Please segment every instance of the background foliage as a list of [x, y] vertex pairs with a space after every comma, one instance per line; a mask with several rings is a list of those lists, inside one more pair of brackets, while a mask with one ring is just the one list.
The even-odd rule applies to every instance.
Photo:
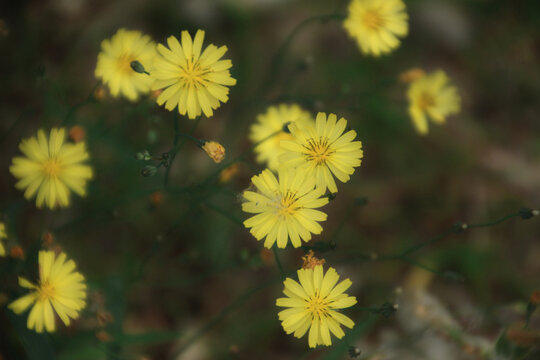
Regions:
[[[59, 246], [74, 258], [90, 283], [90, 302], [79, 322], [52, 335], [38, 335], [25, 328], [25, 317], [16, 316], [2, 305], [0, 351], [4, 359], [299, 359], [342, 359], [351, 345], [362, 350], [361, 359], [417, 359], [538, 358], [539, 320], [532, 317], [528, 332], [522, 329], [529, 295], [540, 286], [540, 233], [537, 219], [525, 221], [516, 216], [501, 224], [454, 233], [403, 258], [389, 256], [443, 233], [456, 222], [485, 223], [516, 212], [521, 206], [537, 207], [540, 201], [540, 107], [540, 5], [539, 1], [471, 0], [407, 0], [411, 31], [398, 50], [380, 59], [365, 58], [332, 15], [345, 13], [346, 2], [322, 0], [296, 1], [275, 0], [241, 1], [120, 1], [54, 0], [14, 2], [2, 5], [0, 37], [2, 79], [0, 117], [0, 213], [8, 228], [9, 246], [22, 245], [25, 259], [0, 259], [0, 276], [3, 304], [17, 296], [16, 274], [34, 278], [37, 252], [47, 231], [53, 235], [52, 249]], [[358, 325], [331, 348], [307, 351], [307, 341], [286, 336], [279, 324], [275, 299], [281, 295], [281, 278], [272, 253], [262, 249], [243, 226], [238, 195], [262, 167], [254, 162], [246, 132], [258, 113], [279, 102], [297, 102], [311, 111], [333, 112], [345, 117], [364, 143], [365, 159], [349, 183], [341, 186], [337, 198], [324, 208], [329, 214], [318, 248], [327, 261], [355, 283], [348, 293], [357, 297], [360, 305], [347, 312]], [[151, 98], [135, 103], [95, 96], [97, 83], [93, 75], [101, 40], [110, 36], [120, 27], [142, 30], [159, 42], [184, 30], [206, 29], [207, 43], [226, 44], [238, 84], [231, 89], [230, 100], [211, 118], [197, 122], [179, 118], [179, 131], [222, 143], [227, 149], [227, 160], [218, 166], [190, 141], [180, 148], [165, 182], [165, 168], [152, 177], [140, 176], [143, 165], [133, 154], [146, 149], [156, 156], [171, 150], [175, 141], [174, 118]], [[87, 198], [75, 200], [67, 211], [38, 210], [16, 190], [8, 168], [21, 138], [34, 134], [38, 129], [62, 125], [84, 127], [95, 173]], [[405, 86], [397, 80], [399, 73], [412, 67], [444, 68], [459, 88], [464, 110], [442, 127], [432, 126], [429, 136], [420, 139], [414, 132], [406, 111]], [[284, 271], [292, 272], [301, 265], [302, 249], [279, 252]], [[379, 306], [385, 302], [400, 304], [396, 315], [387, 319], [361, 307]], [[238, 173], [227, 183], [218, 182], [219, 171], [232, 162], [239, 163]], [[290, 37], [296, 26], [309, 18], [324, 16], [307, 22]]]

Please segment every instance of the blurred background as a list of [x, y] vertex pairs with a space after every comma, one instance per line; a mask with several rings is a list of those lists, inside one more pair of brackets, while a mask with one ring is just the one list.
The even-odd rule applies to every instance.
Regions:
[[[0, 259], [0, 359], [347, 359], [349, 350], [362, 352], [356, 358], [376, 360], [407, 359], [540, 359], [540, 316], [530, 316], [529, 328], [524, 328], [531, 294], [540, 288], [540, 228], [537, 217], [527, 221], [516, 217], [497, 225], [454, 233], [411, 254], [408, 260], [384, 258], [442, 234], [458, 222], [485, 224], [516, 212], [522, 207], [538, 208], [540, 201], [540, 3], [536, 0], [406, 0], [411, 31], [396, 51], [380, 58], [364, 57], [337, 20], [311, 21], [289, 38], [297, 25], [314, 16], [346, 13], [347, 1], [313, 0], [218, 0], [167, 1], [44, 0], [7, 2], [0, 5], [0, 99], [0, 215], [8, 229], [8, 249], [21, 245], [25, 255]], [[364, 145], [364, 163], [323, 210], [329, 214], [323, 233], [312, 240], [316, 253], [354, 283], [348, 294], [358, 297], [359, 306], [344, 311], [357, 324], [342, 341], [334, 339], [334, 347], [308, 351], [307, 340], [285, 335], [278, 320], [275, 299], [282, 295], [282, 281], [272, 252], [264, 249], [243, 226], [239, 194], [249, 186], [249, 178], [264, 168], [255, 162], [247, 135], [258, 114], [278, 103], [297, 103], [311, 112], [333, 112], [348, 119]], [[231, 89], [229, 102], [198, 124], [182, 117], [180, 131], [225, 145], [228, 159], [217, 165], [190, 141], [184, 144], [171, 167], [167, 186], [163, 167], [152, 177], [140, 176], [145, 163], [134, 158], [136, 153], [146, 150], [157, 157], [173, 148], [173, 117], [150, 96], [136, 103], [111, 98], [93, 76], [101, 41], [123, 27], [143, 31], [160, 43], [184, 30], [206, 30], [205, 44], [227, 45], [232, 75], [239, 82]], [[37, 210], [33, 201], [25, 201], [8, 169], [21, 139], [62, 123], [80, 128], [88, 144], [95, 175], [86, 198], [74, 197], [68, 210]], [[39, 335], [26, 329], [26, 316], [16, 316], [4, 306], [21, 293], [16, 284], [18, 274], [35, 279], [37, 252], [40, 248], [63, 249], [75, 260], [90, 284], [88, 306], [76, 323], [51, 335]], [[462, 96], [462, 111], [443, 126], [430, 125], [429, 136], [418, 137], [407, 114], [406, 85], [399, 82], [399, 73], [415, 67], [446, 70]], [[286, 273], [299, 269], [305, 248], [278, 251]], [[388, 317], [358, 308], [397, 303], [398, 311]], [[287, 38], [291, 41], [277, 61], [272, 61]], [[242, 158], [223, 175], [224, 166], [241, 154]]]

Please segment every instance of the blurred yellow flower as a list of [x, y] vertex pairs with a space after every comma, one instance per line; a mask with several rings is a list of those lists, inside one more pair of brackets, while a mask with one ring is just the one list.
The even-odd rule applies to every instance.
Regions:
[[86, 192], [85, 188], [87, 181], [93, 177], [92, 168], [83, 162], [89, 158], [84, 141], [76, 144], [65, 142], [65, 128], [52, 128], [48, 140], [43, 130], [39, 130], [37, 135], [21, 141], [19, 147], [25, 157], [20, 156], [13, 158], [10, 172], [19, 180], [15, 186], [20, 190], [24, 190], [25, 199], [30, 199], [37, 195], [36, 202], [37, 207], [41, 208], [44, 204], [53, 210], [58, 205], [62, 207], [68, 207], [70, 200], [70, 190], [83, 197]]
[[225, 157], [225, 148], [220, 144], [216, 142], [212, 141], [206, 141], [202, 147], [203, 150], [207, 153], [209, 157], [213, 159], [215, 163], [219, 163], [223, 161]]
[[337, 187], [333, 175], [344, 183], [350, 180], [350, 175], [354, 174], [354, 168], [360, 166], [363, 154], [361, 141], [353, 141], [357, 133], [353, 130], [344, 133], [348, 121], [342, 117], [338, 122], [336, 114], [328, 114], [328, 121], [325, 113], [320, 112], [316, 115], [316, 125], [301, 129], [294, 124], [289, 127], [294, 137], [294, 140], [281, 140], [281, 147], [286, 151], [279, 158], [285, 166], [297, 167], [306, 172], [308, 177], [314, 177], [318, 188], [325, 192], [327, 187], [333, 193], [337, 192]]
[[327, 214], [315, 209], [328, 203], [328, 198], [322, 196], [324, 191], [315, 188], [315, 179], [311, 177], [303, 170], [298, 171], [288, 168], [280, 168], [278, 172], [279, 181], [271, 171], [267, 169], [260, 174], [252, 177], [251, 182], [257, 188], [257, 192], [249, 190], [243, 192], [244, 202], [241, 207], [244, 212], [257, 214], [244, 221], [245, 228], [250, 228], [251, 234], [258, 240], [265, 238], [264, 247], [271, 248], [276, 241], [279, 248], [285, 248], [289, 238], [294, 248], [301, 246], [301, 239], [306, 242], [311, 239], [311, 233], [320, 234], [323, 230], [318, 222], [327, 220]]
[[175, 36], [170, 36], [167, 40], [168, 48], [161, 44], [157, 46], [158, 55], [154, 61], [154, 69], [152, 75], [156, 80], [152, 87], [153, 90], [164, 89], [157, 99], [159, 105], [165, 104], [165, 108], [170, 111], [178, 107], [178, 111], [182, 115], [188, 114], [189, 119], [193, 119], [201, 115], [201, 110], [208, 117], [213, 116], [213, 110], [220, 107], [220, 102], [224, 103], [228, 101], [229, 86], [236, 85], [236, 80], [231, 77], [229, 70], [233, 63], [229, 60], [220, 60], [227, 50], [226, 46], [217, 47], [211, 43], [201, 54], [205, 32], [199, 29], [193, 40], [187, 30], [181, 32], [181, 45]]
[[259, 143], [254, 149], [256, 156], [256, 160], [260, 163], [266, 163], [268, 168], [275, 171], [279, 168], [279, 157], [283, 152], [280, 146], [281, 140], [290, 140], [293, 138], [290, 132], [282, 131], [276, 135], [276, 133], [283, 129], [284, 125], [288, 123], [295, 123], [298, 127], [303, 128], [314, 124], [314, 121], [310, 113], [304, 110], [299, 106], [295, 104], [281, 104], [277, 106], [272, 106], [267, 109], [265, 113], [257, 116], [257, 122], [251, 126], [249, 138], [254, 144]]
[[349, 5], [348, 10], [348, 15], [343, 24], [350, 36], [356, 39], [358, 45], [363, 53], [369, 55], [379, 56], [390, 52], [399, 46], [400, 42], [399, 38], [406, 36], [408, 32], [408, 18], [405, 5], [402, 0], [352, 0]]
[[147, 74], [136, 72], [132, 67], [132, 62], [137, 61], [147, 70], [151, 72], [152, 61], [156, 54], [155, 44], [148, 35], [144, 35], [140, 32], [127, 30], [122, 28], [114, 35], [109, 39], [103, 40], [101, 44], [101, 51], [98, 56], [97, 65], [95, 71], [95, 76], [108, 86], [113, 97], [117, 97], [121, 95], [132, 101], [137, 100], [141, 94], [149, 94], [153, 81], [152, 77]]
[[339, 276], [332, 267], [324, 274], [322, 265], [318, 265], [313, 269], [301, 269], [297, 271], [299, 282], [288, 277], [284, 282], [284, 290], [285, 298], [277, 298], [276, 306], [288, 308], [278, 313], [283, 328], [287, 334], [293, 333], [296, 338], [302, 338], [309, 329], [308, 343], [310, 348], [314, 348], [319, 345], [331, 346], [332, 342], [330, 332], [340, 340], [344, 335], [341, 325], [351, 328], [355, 325], [351, 319], [335, 310], [351, 307], [357, 303], [357, 299], [344, 293], [353, 283], [347, 278], [338, 284]]
[[409, 112], [414, 126], [419, 134], [424, 135], [428, 133], [428, 128], [427, 115], [435, 124], [443, 124], [449, 115], [459, 113], [461, 106], [461, 100], [456, 87], [450, 84], [450, 80], [443, 70], [439, 70], [419, 78], [410, 84], [407, 94], [409, 101]]
[[39, 281], [37, 285], [22, 277], [19, 277], [19, 285], [24, 288], [31, 289], [30, 293], [12, 302], [8, 307], [17, 314], [20, 314], [32, 306], [27, 322], [27, 327], [40, 333], [44, 330], [52, 333], [55, 329], [54, 311], [67, 327], [70, 323], [70, 318], [75, 319], [79, 316], [79, 312], [86, 306], [86, 286], [83, 275], [75, 271], [76, 265], [73, 260], [66, 261], [66, 253], [61, 253], [56, 257], [54, 251], [40, 251], [38, 256], [39, 270]]
[[5, 229], [5, 224], [2, 222], [0, 222], [0, 256], [4, 257], [6, 254], [6, 250], [2, 240], [7, 238], [6, 232]]

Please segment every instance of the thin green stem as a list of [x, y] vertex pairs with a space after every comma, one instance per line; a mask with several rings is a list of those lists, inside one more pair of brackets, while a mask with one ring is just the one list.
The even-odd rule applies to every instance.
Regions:
[[64, 118], [61, 124], [65, 126], [70, 124], [73, 117], [76, 111], [86, 105], [94, 101], [94, 93], [98, 86], [99, 86], [99, 82], [97, 82], [92, 88], [92, 89], [87, 97], [82, 101], [72, 106]]
[[285, 278], [285, 273], [281, 262], [278, 254], [277, 245], [274, 245], [272, 248], [275, 259], [276, 264], [279, 270], [280, 274], [283, 279]]

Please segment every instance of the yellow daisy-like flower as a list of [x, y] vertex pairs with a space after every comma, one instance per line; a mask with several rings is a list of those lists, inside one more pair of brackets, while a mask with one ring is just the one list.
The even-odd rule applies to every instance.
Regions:
[[353, 141], [357, 133], [353, 130], [344, 133], [348, 121], [342, 117], [338, 122], [336, 114], [328, 114], [328, 121], [325, 113], [321, 112], [317, 114], [315, 126], [308, 127], [302, 130], [293, 124], [289, 127], [294, 137], [294, 140], [281, 140], [281, 147], [286, 151], [279, 158], [285, 166], [297, 167], [306, 171], [309, 177], [314, 177], [318, 188], [325, 192], [327, 187], [333, 193], [337, 192], [337, 187], [333, 175], [344, 183], [350, 180], [350, 175], [354, 174], [354, 168], [360, 166], [363, 154], [361, 141]]
[[322, 228], [318, 222], [327, 220], [327, 214], [315, 209], [328, 203], [328, 198], [322, 197], [323, 191], [315, 188], [315, 178], [307, 176], [307, 171], [281, 168], [278, 172], [279, 181], [270, 170], [266, 169], [260, 174], [252, 177], [251, 181], [258, 191], [245, 190], [243, 194], [244, 202], [241, 207], [244, 212], [256, 214], [256, 215], [244, 221], [245, 228], [250, 228], [251, 234], [258, 240], [265, 238], [264, 244], [265, 248], [271, 248], [276, 241], [279, 248], [285, 248], [289, 239], [295, 248], [301, 246], [301, 240], [308, 242], [311, 238], [311, 233], [318, 234], [322, 233]]
[[20, 190], [24, 190], [24, 197], [31, 200], [37, 193], [36, 204], [40, 209], [44, 204], [53, 210], [58, 205], [62, 207], [68, 207], [70, 198], [70, 190], [81, 196], [85, 195], [86, 182], [93, 177], [92, 168], [83, 163], [90, 157], [86, 150], [85, 142], [73, 143], [65, 142], [65, 128], [52, 128], [48, 140], [43, 130], [39, 130], [37, 135], [21, 141], [19, 147], [25, 157], [14, 157], [9, 171], [19, 180], [15, 186]]
[[32, 306], [27, 322], [27, 327], [40, 333], [44, 330], [52, 333], [55, 329], [54, 311], [67, 327], [70, 323], [70, 318], [75, 319], [79, 316], [79, 312], [86, 306], [86, 286], [83, 275], [75, 271], [76, 265], [73, 260], [66, 261], [66, 253], [61, 253], [56, 257], [54, 251], [40, 251], [38, 259], [39, 267], [39, 281], [37, 285], [22, 277], [19, 277], [19, 285], [24, 288], [31, 289], [30, 293], [12, 302], [8, 307], [17, 314], [22, 313]]
[[283, 328], [287, 334], [293, 333], [296, 338], [302, 338], [309, 329], [309, 347], [314, 348], [319, 345], [331, 346], [331, 333], [340, 340], [344, 335], [341, 325], [351, 328], [355, 325], [351, 319], [335, 310], [351, 307], [357, 303], [356, 298], [343, 293], [353, 284], [348, 278], [337, 284], [339, 277], [335, 269], [329, 268], [324, 275], [322, 265], [318, 265], [313, 269], [301, 269], [297, 271], [299, 283], [288, 277], [284, 282], [284, 293], [286, 297], [277, 299], [275, 305], [288, 308], [278, 313]]
[[406, 36], [408, 32], [408, 18], [405, 5], [402, 0], [352, 0], [349, 5], [348, 10], [348, 15], [343, 24], [350, 36], [356, 39], [358, 45], [364, 54], [378, 56], [385, 54], [390, 52], [399, 46], [400, 42], [399, 38]]
[[220, 107], [220, 102], [224, 103], [228, 101], [229, 86], [236, 85], [236, 80], [231, 77], [229, 70], [232, 66], [231, 60], [220, 60], [227, 50], [226, 46], [217, 47], [211, 43], [201, 54], [205, 31], [198, 30], [193, 40], [187, 31], [181, 31], [181, 45], [175, 36], [170, 36], [167, 40], [168, 48], [159, 43], [157, 47], [158, 54], [154, 61], [154, 70], [151, 75], [157, 80], [152, 87], [153, 90], [164, 89], [157, 99], [159, 105], [165, 104], [165, 108], [170, 111], [177, 107], [180, 114], [184, 116], [187, 112], [189, 118], [193, 119], [201, 115], [201, 110], [207, 117], [211, 117], [214, 110]]
[[0, 256], [4, 257], [6, 254], [5, 246], [4, 245], [2, 240], [7, 238], [6, 232], [5, 229], [5, 224], [2, 222], [0, 222]]
[[450, 80], [443, 70], [439, 70], [421, 77], [410, 84], [407, 94], [409, 101], [409, 112], [414, 126], [419, 134], [424, 135], [428, 133], [428, 125], [427, 116], [436, 124], [443, 124], [449, 115], [459, 113], [461, 106], [461, 100], [456, 87], [450, 84]]
[[284, 125], [288, 123], [295, 123], [298, 127], [303, 128], [314, 124], [311, 114], [295, 104], [279, 104], [281, 105], [269, 107], [265, 113], [258, 115], [257, 122], [251, 126], [249, 138], [254, 143], [259, 143], [254, 150], [256, 154], [256, 160], [260, 163], [266, 163], [269, 169], [276, 171], [280, 165], [279, 157], [283, 152], [280, 146], [281, 140], [290, 140], [294, 137], [289, 132], [283, 131], [276, 135], [272, 136], [283, 129]]
[[144, 35], [138, 31], [133, 31], [121, 29], [109, 39], [103, 40], [101, 44], [101, 51], [98, 56], [97, 65], [95, 71], [95, 76], [100, 79], [108, 86], [113, 97], [117, 97], [121, 95], [132, 101], [137, 100], [141, 94], [149, 94], [153, 81], [152, 77], [145, 73], [136, 72], [132, 67], [132, 63], [136, 61], [143, 66], [146, 71], [151, 71], [152, 62], [156, 54], [155, 44], [148, 35]]

